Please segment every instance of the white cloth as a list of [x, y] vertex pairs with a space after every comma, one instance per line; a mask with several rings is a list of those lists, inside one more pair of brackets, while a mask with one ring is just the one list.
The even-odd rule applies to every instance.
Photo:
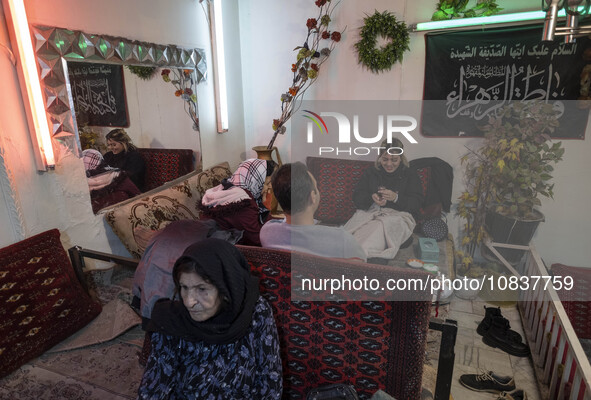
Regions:
[[410, 213], [398, 211], [390, 208], [381, 208], [375, 203], [366, 211], [362, 210], [358, 210], [345, 225], [344, 229], [352, 234], [356, 240], [366, 252], [369, 258], [374, 257], [393, 259], [396, 255], [401, 245], [411, 236], [416, 224], [413, 217]]
[[340, 258], [357, 258], [366, 262], [367, 257], [364, 251], [350, 233], [346, 232], [341, 228], [318, 225], [294, 225], [288, 224], [283, 220], [274, 219], [269, 221], [261, 228], [260, 237], [262, 247], [284, 250], [293, 250], [325, 257]]
[[224, 190], [222, 185], [218, 185], [214, 187], [207, 190], [204, 195], [202, 199], [202, 205], [209, 207], [221, 206], [241, 201], [245, 199], [251, 199], [247, 192], [243, 189], [237, 186], [232, 187], [226, 190]]

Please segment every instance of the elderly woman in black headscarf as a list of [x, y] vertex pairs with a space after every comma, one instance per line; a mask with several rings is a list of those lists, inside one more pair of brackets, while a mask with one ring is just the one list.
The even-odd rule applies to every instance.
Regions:
[[152, 332], [152, 349], [139, 390], [139, 399], [178, 399], [183, 398], [212, 399], [280, 399], [282, 394], [282, 368], [279, 353], [278, 337], [271, 307], [258, 293], [258, 279], [250, 275], [248, 264], [242, 255], [233, 245], [218, 239], [206, 239], [188, 247], [172, 268], [176, 292], [181, 299], [161, 300], [154, 307], [148, 330]]
[[262, 226], [269, 218], [269, 210], [264, 206], [262, 195], [266, 179], [273, 173], [276, 163], [270, 160], [248, 159], [241, 163], [232, 176], [217, 186], [207, 190], [202, 199], [201, 205], [202, 219], [214, 219], [223, 230], [236, 229], [243, 231], [243, 236], [238, 244], [261, 246], [260, 237], [260, 230]]

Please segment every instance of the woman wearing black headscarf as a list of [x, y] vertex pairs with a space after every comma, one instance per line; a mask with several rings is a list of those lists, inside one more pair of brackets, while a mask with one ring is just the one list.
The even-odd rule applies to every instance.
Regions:
[[282, 371], [277, 332], [271, 308], [259, 294], [258, 279], [250, 275], [248, 264], [242, 255], [233, 245], [218, 239], [206, 239], [188, 247], [175, 264], [173, 272], [176, 293], [180, 295], [180, 300], [163, 300], [155, 304], [147, 330], [152, 332], [152, 349], [139, 390], [139, 399], [280, 399], [282, 394]]

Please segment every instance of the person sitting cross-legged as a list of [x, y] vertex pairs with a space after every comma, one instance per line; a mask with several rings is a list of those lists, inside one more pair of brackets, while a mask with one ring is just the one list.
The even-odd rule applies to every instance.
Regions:
[[262, 247], [298, 251], [326, 257], [343, 258], [354, 258], [366, 261], [367, 257], [364, 251], [351, 234], [341, 228], [316, 225], [314, 219], [314, 214], [318, 207], [320, 200], [320, 195], [315, 179], [304, 164], [300, 162], [282, 165], [272, 176], [271, 183], [274, 194], [286, 216], [283, 220], [276, 219], [268, 221], [261, 229], [260, 236]]

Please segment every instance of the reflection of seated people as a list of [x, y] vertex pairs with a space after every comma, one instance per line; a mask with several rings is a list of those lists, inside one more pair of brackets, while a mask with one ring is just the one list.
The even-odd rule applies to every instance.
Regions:
[[269, 211], [263, 204], [262, 194], [266, 178], [272, 174], [275, 164], [272, 160], [248, 159], [240, 164], [232, 176], [219, 185], [207, 190], [202, 199], [201, 206], [202, 218], [215, 220], [221, 229], [235, 229], [243, 231], [243, 236], [239, 244], [261, 246], [259, 234], [261, 228], [269, 216]]
[[105, 153], [104, 160], [110, 167], [119, 169], [125, 171], [133, 183], [142, 191], [144, 190], [145, 173], [146, 169], [145, 162], [137, 150], [136, 146], [132, 142], [125, 130], [119, 128], [111, 131], [106, 135], [107, 145], [109, 152]]
[[123, 201], [140, 194], [140, 191], [130, 179], [124, 171], [112, 170], [104, 163], [103, 157], [99, 151], [92, 149], [87, 149], [82, 152], [83, 160], [86, 171], [87, 181], [89, 186], [92, 208], [94, 213], [107, 206]]
[[358, 210], [345, 225], [344, 229], [352, 233], [368, 255], [373, 258], [390, 259], [394, 258], [400, 248], [404, 248], [412, 244], [412, 233], [415, 226], [415, 221], [413, 217], [418, 211], [423, 201], [421, 185], [419, 178], [415, 171], [410, 169], [405, 155], [401, 153], [403, 146], [402, 141], [393, 138], [392, 143], [382, 142], [377, 160], [374, 166], [366, 169], [353, 192], [353, 201]]
[[158, 398], [177, 399], [191, 398], [208, 399], [280, 399], [282, 395], [282, 366], [280, 356], [278, 335], [271, 307], [259, 293], [258, 279], [251, 275], [249, 265], [240, 252], [232, 245], [218, 239], [207, 239], [189, 246], [176, 262], [173, 271], [175, 299], [156, 302], [148, 329], [151, 333], [151, 351], [138, 392], [138, 399], [154, 399]]
[[344, 258], [356, 258], [366, 261], [366, 254], [350, 233], [340, 228], [327, 226], [315, 225], [314, 214], [318, 207], [320, 200], [320, 195], [314, 178], [303, 163], [298, 162], [290, 164], [285, 164], [279, 168], [273, 176], [271, 182], [274, 194], [286, 215], [285, 220], [272, 220], [266, 223], [261, 230], [260, 235], [262, 246], [275, 249], [294, 250], [327, 257]]

